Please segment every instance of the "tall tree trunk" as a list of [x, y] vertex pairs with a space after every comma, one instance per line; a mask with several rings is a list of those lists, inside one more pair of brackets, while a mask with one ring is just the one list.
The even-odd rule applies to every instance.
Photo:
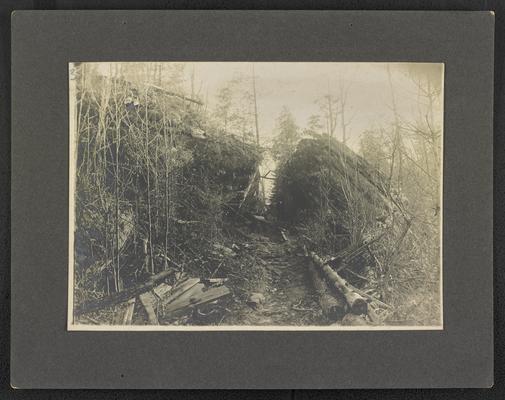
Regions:
[[119, 152], [121, 136], [120, 133], [120, 123], [118, 120], [116, 128], [116, 165], [115, 190], [115, 238], [116, 246], [115, 244], [116, 252], [116, 286], [117, 290], [120, 290], [120, 239], [119, 218], [120, 214], [119, 209]]
[[115, 255], [116, 257], [114, 266], [116, 270], [115, 277], [115, 285], [116, 291], [121, 291], [120, 264], [120, 239], [119, 216], [120, 215], [119, 208], [119, 158], [121, 135], [121, 118], [119, 112], [119, 106], [117, 99], [118, 95], [117, 80], [118, 72], [117, 63], [116, 65], [113, 84], [114, 90], [113, 96], [114, 100], [115, 125], [116, 135], [115, 158], [115, 179], [114, 186], [115, 208]]
[[[256, 138], [256, 142], [258, 147], [258, 151], [260, 148], [260, 136], [259, 132], [258, 113], [257, 102], [256, 85], [256, 81], [254, 63], [252, 65], [252, 76], [253, 88], [254, 110], [255, 124]], [[264, 204], [266, 200], [264, 182], [260, 174], [260, 182], [261, 192], [263, 204]]]
[[347, 140], [346, 131], [346, 127], [347, 125], [345, 119], [345, 106], [347, 94], [345, 93], [347, 92], [341, 85], [340, 92], [340, 97], [341, 107], [340, 111], [341, 115], [341, 122], [342, 138], [342, 142], [345, 146]]
[[390, 182], [393, 177], [395, 156], [397, 153], [398, 159], [398, 166], [397, 185], [399, 192], [402, 187], [402, 143], [400, 129], [400, 123], [392, 81], [391, 73], [389, 64], [387, 64], [387, 71], [389, 84], [391, 93], [393, 113], [394, 113], [394, 142], [392, 156], [392, 163], [390, 173]]
[[[165, 255], [168, 256], [168, 245], [170, 213], [169, 182], [169, 155], [168, 136], [166, 120], [165, 114], [163, 119], [164, 129], [164, 134], [165, 156], [165, 217], [165, 234], [164, 247]], [[164, 266], [165, 270], [168, 268], [168, 263], [165, 257], [165, 262]]]
[[332, 106], [331, 100], [331, 96], [329, 93], [328, 95], [328, 107], [329, 121], [330, 133], [330, 137], [333, 137], [334, 131], [333, 111]]
[[146, 87], [145, 96], [145, 151], [146, 171], [147, 195], [148, 217], [148, 241], [150, 260], [151, 267], [151, 271], [154, 275], [155, 272], [154, 267], [153, 253], [152, 242], [152, 222], [151, 207], [150, 184], [150, 173], [149, 150], [149, 131], [148, 108], [148, 90]]

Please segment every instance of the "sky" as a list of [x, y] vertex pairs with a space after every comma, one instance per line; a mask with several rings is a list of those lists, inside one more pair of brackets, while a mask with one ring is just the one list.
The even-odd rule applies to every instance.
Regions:
[[[347, 129], [348, 145], [358, 151], [360, 135], [368, 129], [389, 124], [395, 119], [392, 109], [393, 99], [393, 92], [398, 112], [402, 119], [413, 122], [419, 117], [419, 110], [427, 105], [419, 104], [418, 89], [406, 71], [413, 64], [399, 63], [388, 63], [391, 75], [392, 91], [389, 81], [386, 63], [283, 62], [254, 62], [256, 83], [260, 138], [267, 143], [275, 134], [276, 120], [284, 106], [292, 112], [298, 125], [305, 127], [310, 116], [321, 111], [315, 101], [329, 92], [333, 95], [338, 95], [341, 86], [348, 88], [346, 115], [351, 119]], [[207, 102], [210, 110], [215, 107], [217, 94], [224, 85], [239, 74], [250, 77], [252, 73], [252, 62], [187, 62], [185, 66], [185, 79], [184, 84], [188, 92], [190, 91], [191, 74], [194, 73], [195, 87]], [[422, 74], [427, 71], [433, 84], [443, 87], [443, 64], [415, 64], [416, 71]], [[443, 105], [441, 101], [436, 104], [435, 123], [441, 127], [443, 115]], [[101, 63], [100, 70], [107, 71], [109, 63]], [[337, 127], [337, 137], [341, 134]]]
[[[255, 70], [260, 134], [262, 138], [272, 137], [275, 133], [276, 119], [284, 106], [291, 111], [299, 125], [305, 126], [310, 116], [320, 112], [316, 100], [330, 91], [334, 96], [339, 93], [341, 84], [348, 89], [346, 112], [350, 120], [347, 132], [350, 147], [357, 147], [362, 132], [375, 126], [387, 124], [394, 120], [392, 108], [392, 99], [386, 64], [382, 63], [322, 63], [291, 62], [287, 63], [254, 63]], [[188, 63], [188, 74], [194, 66], [195, 82], [201, 81], [202, 93], [208, 92], [208, 102], [211, 109], [215, 104], [215, 97], [220, 88], [235, 75], [239, 73], [250, 77], [252, 71], [252, 63]], [[405, 72], [405, 65], [397, 64], [390, 64], [391, 78], [395, 100], [399, 113], [403, 119], [413, 122], [418, 117], [419, 107], [417, 87]], [[438, 104], [436, 118], [440, 125], [442, 116], [442, 105]], [[437, 68], [439, 72], [438, 79], [440, 84], [442, 80], [443, 64], [438, 64]]]

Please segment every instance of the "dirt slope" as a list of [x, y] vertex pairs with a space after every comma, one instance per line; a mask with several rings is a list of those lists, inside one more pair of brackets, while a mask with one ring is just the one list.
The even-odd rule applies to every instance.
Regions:
[[249, 295], [253, 295], [253, 300], [259, 300], [259, 302], [249, 301], [240, 301], [231, 306], [229, 315], [222, 321], [221, 325], [248, 325], [265, 326], [327, 325], [328, 321], [324, 320], [317, 302], [307, 271], [306, 260], [291, 240], [287, 242], [276, 235], [271, 233], [266, 235], [253, 234], [251, 246], [262, 266], [263, 272], [256, 283], [256, 287]]

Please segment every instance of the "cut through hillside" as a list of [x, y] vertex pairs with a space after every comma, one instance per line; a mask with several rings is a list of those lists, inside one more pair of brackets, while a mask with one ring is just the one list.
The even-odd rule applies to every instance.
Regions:
[[[278, 135], [268, 147], [260, 141], [254, 81], [233, 84], [245, 90], [248, 107], [232, 113], [233, 98], [228, 90], [220, 93], [219, 118], [211, 115], [200, 95], [185, 92], [177, 79], [178, 67], [173, 64], [170, 79], [145, 79], [152, 71], [123, 70], [109, 76], [100, 75], [88, 65], [78, 67], [72, 84], [75, 91], [75, 220], [71, 323], [76, 325], [139, 326], [267, 327], [360, 326], [438, 326], [440, 322], [440, 231], [437, 189], [423, 196], [405, 183], [407, 146], [400, 144], [396, 130], [392, 156], [375, 160], [370, 153], [359, 155], [332, 133], [316, 127], [300, 131], [289, 111], [283, 110], [278, 122]], [[428, 154], [430, 149], [423, 141], [420, 148]], [[435, 136], [427, 138], [435, 144]]]
[[[129, 309], [119, 305], [139, 296], [130, 318], [132, 324], [145, 324], [241, 326], [320, 326], [336, 324], [353, 325], [377, 325], [383, 323], [393, 308], [371, 283], [383, 267], [378, 249], [387, 246], [390, 239], [395, 246], [401, 245], [412, 223], [404, 214], [400, 204], [385, 194], [380, 176], [374, 178], [366, 162], [335, 141], [331, 150], [327, 148], [328, 142], [316, 139], [306, 139], [300, 142], [292, 157], [278, 169], [272, 206], [264, 215], [256, 215], [245, 205], [248, 198], [258, 196], [260, 183], [255, 169], [250, 169], [250, 177], [240, 185], [243, 189], [224, 218], [229, 220], [221, 232], [220, 241], [213, 243], [207, 259], [199, 258], [200, 265], [207, 267], [199, 273], [168, 256], [163, 257], [168, 267], [147, 275], [147, 281], [161, 274], [152, 285], [135, 289], [138, 284], [110, 296], [126, 293], [126, 297], [107, 302], [107, 297], [96, 300], [98, 308], [92, 302], [78, 308], [79, 312], [95, 309], [96, 315], [84, 317], [83, 321], [95, 321], [105, 318], [114, 322]], [[323, 199], [317, 191], [318, 185], [328, 188]], [[377, 216], [384, 216], [390, 220], [376, 225]], [[330, 211], [321, 220], [321, 206]], [[190, 237], [194, 225], [188, 222], [179, 222], [189, 227]], [[100, 304], [113, 307], [107, 311], [100, 311]], [[353, 231], [358, 223], [363, 229], [357, 233]], [[201, 151], [202, 145], [193, 146], [193, 151]], [[172, 298], [180, 291], [181, 298]], [[350, 198], [355, 202], [349, 207]]]

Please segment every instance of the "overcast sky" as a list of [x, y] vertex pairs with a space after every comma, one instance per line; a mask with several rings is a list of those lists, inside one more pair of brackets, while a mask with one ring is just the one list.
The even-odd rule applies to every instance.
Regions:
[[[262, 137], [271, 137], [274, 133], [276, 119], [284, 106], [292, 112], [298, 124], [305, 127], [310, 116], [319, 112], [319, 107], [314, 101], [329, 92], [337, 96], [341, 84], [349, 88], [346, 113], [352, 119], [347, 131], [353, 148], [358, 143], [360, 134], [365, 130], [380, 125], [387, 124], [393, 120], [391, 89], [389, 83], [386, 64], [382, 63], [308, 63], [304, 62], [272, 63], [255, 63], [260, 133]], [[252, 63], [217, 62], [206, 63], [189, 63], [186, 69], [189, 76], [193, 66], [195, 70], [195, 82], [201, 82], [203, 94], [208, 90], [209, 107], [213, 107], [218, 90], [236, 74], [252, 75]], [[406, 64], [390, 64], [390, 68], [394, 93], [398, 110], [402, 117], [413, 122], [417, 118], [419, 110], [418, 91], [416, 86], [406, 73]], [[437, 64], [439, 84], [441, 85], [443, 65]], [[436, 118], [441, 123], [442, 107], [439, 103]]]
[[[256, 62], [255, 67], [260, 134], [265, 141], [275, 135], [275, 122], [284, 105], [290, 110], [300, 126], [305, 127], [309, 117], [320, 112], [319, 108], [315, 101], [329, 92], [337, 96], [341, 85], [349, 88], [346, 110], [346, 115], [352, 119], [347, 129], [348, 144], [356, 150], [362, 132], [375, 126], [385, 125], [393, 121], [392, 102], [392, 95], [387, 72], [387, 64], [383, 63], [279, 62]], [[201, 88], [201, 96], [208, 101], [210, 110], [216, 105], [216, 96], [220, 88], [239, 74], [250, 77], [252, 73], [252, 63], [244, 62], [197, 62], [186, 63], [185, 72], [186, 77], [185, 84], [189, 92], [191, 74], [194, 68], [196, 89]], [[413, 122], [418, 118], [420, 108], [417, 88], [406, 72], [408, 65], [400, 63], [389, 63], [394, 93], [399, 114], [403, 119]], [[443, 75], [443, 64], [416, 64], [416, 71], [429, 71], [433, 84], [442, 87]], [[441, 126], [443, 112], [441, 100], [436, 106], [435, 122]], [[100, 69], [108, 70], [108, 63], [103, 63]], [[337, 135], [341, 134], [337, 127]]]

